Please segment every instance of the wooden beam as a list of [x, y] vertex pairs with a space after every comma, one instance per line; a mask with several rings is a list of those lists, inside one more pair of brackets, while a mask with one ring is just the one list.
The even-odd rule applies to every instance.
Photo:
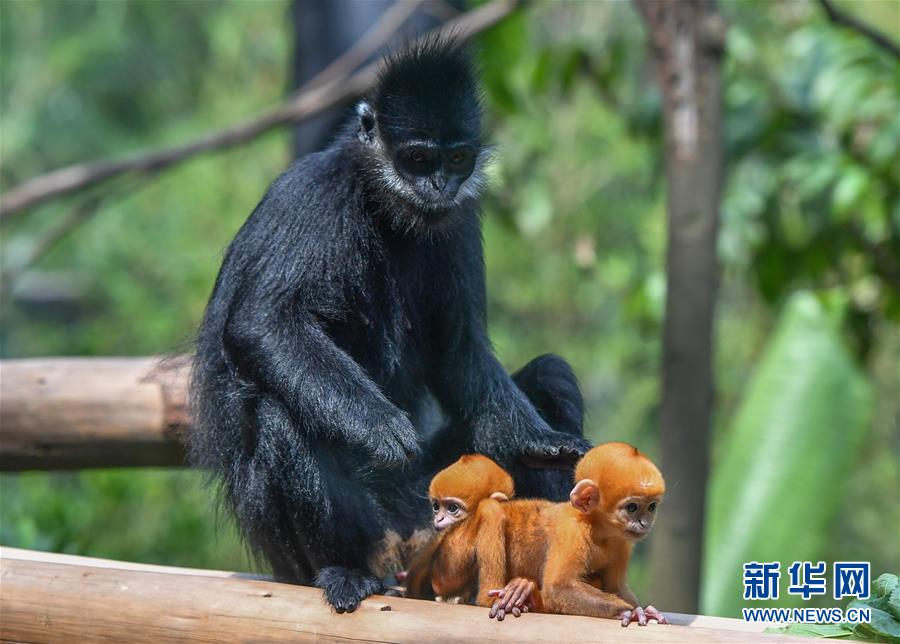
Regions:
[[368, 599], [354, 614], [338, 615], [325, 605], [318, 589], [239, 578], [223, 573], [93, 560], [91, 565], [75, 563], [79, 558], [3, 548], [0, 554], [3, 588], [0, 598], [0, 639], [17, 641], [96, 640], [110, 639], [141, 643], [173, 640], [196, 641], [367, 641], [390, 642], [453, 641], [490, 642], [699, 642], [807, 642], [801, 638], [791, 638], [731, 629], [748, 626], [737, 620], [670, 615], [674, 621], [692, 622], [692, 626], [632, 626], [625, 630], [616, 621], [583, 617], [531, 614], [499, 623], [488, 619], [484, 608], [378, 596]]
[[184, 448], [180, 440], [188, 422], [186, 405], [189, 359], [182, 356], [163, 360], [157, 358], [61, 358], [0, 361], [0, 470], [57, 469], [139, 466], [179, 466], [185, 463]]

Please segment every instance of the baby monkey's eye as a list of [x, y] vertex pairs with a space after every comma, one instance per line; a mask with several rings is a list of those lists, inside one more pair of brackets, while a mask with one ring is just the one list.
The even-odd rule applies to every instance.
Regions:
[[433, 501], [432, 504], [432, 509], [434, 513], [437, 513], [439, 510], [439, 504], [437, 501]]
[[626, 506], [626, 510], [630, 513], [635, 513], [638, 509], [638, 505], [635, 503], [630, 503]]
[[649, 504], [648, 508], [649, 512], [653, 513], [655, 510], [657, 506], [656, 502], [653, 502]]
[[456, 503], [452, 503], [448, 505], [448, 511], [452, 514], [457, 514], [459, 510], [459, 506]]

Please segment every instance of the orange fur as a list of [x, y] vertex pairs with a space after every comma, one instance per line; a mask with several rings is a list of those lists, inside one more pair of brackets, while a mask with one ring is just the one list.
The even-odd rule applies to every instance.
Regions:
[[494, 493], [498, 492], [511, 499], [514, 494], [514, 485], [512, 477], [491, 459], [480, 454], [468, 454], [461, 457], [454, 463], [436, 474], [429, 485], [429, 496], [434, 499], [453, 497], [463, 500], [471, 511], [480, 501], [489, 497]]
[[[417, 555], [411, 564], [407, 579], [407, 597], [422, 598], [462, 596], [467, 599], [473, 595], [482, 575], [490, 579], [502, 578], [505, 582], [505, 550], [504, 531], [505, 517], [500, 499], [507, 499], [515, 495], [512, 477], [489, 458], [477, 454], [464, 456], [434, 477], [429, 488], [430, 498], [437, 501], [458, 500], [468, 514], [444, 530], [436, 534], [432, 542]], [[487, 596], [487, 587], [481, 586], [484, 590], [478, 594], [478, 604], [489, 607], [491, 601]]]
[[[649, 531], [655, 509], [665, 491], [663, 477], [653, 463], [635, 448], [624, 443], [607, 443], [591, 449], [578, 464], [570, 503], [553, 504], [541, 501], [513, 501], [501, 506], [506, 517], [507, 549], [507, 573], [511, 579], [481, 578], [479, 582], [491, 589], [503, 589], [504, 596], [495, 601], [492, 617], [499, 605], [508, 614], [516, 604], [509, 597], [526, 580], [538, 580], [540, 592], [531, 596], [531, 610], [614, 618], [639, 605], [626, 583], [626, 574], [634, 542]], [[626, 507], [633, 501], [640, 511], [630, 513]]]

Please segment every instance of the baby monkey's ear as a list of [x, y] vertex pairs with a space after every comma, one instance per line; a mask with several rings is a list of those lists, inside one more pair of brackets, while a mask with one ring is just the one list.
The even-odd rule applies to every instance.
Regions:
[[583, 513], [587, 513], [594, 509], [599, 502], [599, 489], [596, 483], [590, 479], [583, 479], [577, 483], [570, 493], [570, 501], [573, 507]]
[[499, 492], [493, 492], [490, 496], [490, 498], [503, 502], [509, 501], [509, 497], [504, 493], [497, 491]]

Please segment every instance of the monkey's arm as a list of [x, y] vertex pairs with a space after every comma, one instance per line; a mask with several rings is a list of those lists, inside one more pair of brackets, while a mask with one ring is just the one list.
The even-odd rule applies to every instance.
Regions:
[[588, 571], [586, 563], [590, 548], [580, 539], [556, 539], [550, 545], [549, 555], [545, 568], [542, 587], [543, 599], [547, 611], [562, 614], [581, 615], [606, 618], [619, 618], [623, 612], [631, 609], [632, 605], [617, 595], [601, 590], [584, 580]]
[[438, 295], [441, 301], [436, 326], [439, 345], [433, 387], [442, 405], [456, 418], [468, 420], [472, 431], [471, 442], [474, 450], [494, 457], [505, 466], [510, 466], [515, 457], [527, 456], [543, 459], [560, 459], [572, 461], [590, 447], [583, 438], [552, 430], [493, 354], [487, 334], [483, 258], [478, 229], [455, 238], [446, 260], [448, 280]]
[[495, 601], [489, 594], [490, 590], [502, 587], [507, 579], [506, 519], [501, 502], [491, 498], [480, 501], [476, 511], [476, 519], [480, 521], [475, 543], [475, 548], [478, 571], [478, 591], [476, 602], [479, 606], [490, 607]]
[[602, 591], [579, 579], [571, 579], [564, 581], [560, 581], [544, 587], [543, 595], [544, 603], [548, 611], [562, 614], [579, 615], [617, 619], [621, 617], [624, 612], [633, 609], [630, 604], [616, 595]]
[[263, 305], [233, 307], [225, 325], [224, 344], [237, 368], [278, 396], [296, 420], [315, 419], [315, 423], [303, 423], [308, 430], [321, 432], [324, 438], [342, 440], [366, 449], [383, 465], [400, 465], [418, 450], [417, 434], [408, 417], [389, 401], [359, 365], [343, 351], [308, 317], [297, 311]]
[[617, 595], [634, 607], [639, 605], [638, 599], [626, 584], [620, 588]]
[[406, 580], [406, 597], [417, 599], [434, 599], [435, 595], [432, 585], [432, 577], [431, 573], [432, 565], [435, 555], [441, 544], [440, 535], [436, 535], [429, 543], [417, 552], [412, 561], [408, 570]]
[[657, 609], [651, 605], [645, 607], [641, 606], [636, 596], [630, 589], [625, 580], [625, 568], [621, 566], [613, 566], [593, 581], [592, 585], [610, 589], [618, 589], [616, 594], [631, 605], [630, 609], [622, 611], [618, 616], [623, 626], [627, 627], [630, 622], [637, 622], [639, 626], [645, 626], [649, 619], [654, 619], [660, 624], [668, 624], [667, 618]]

